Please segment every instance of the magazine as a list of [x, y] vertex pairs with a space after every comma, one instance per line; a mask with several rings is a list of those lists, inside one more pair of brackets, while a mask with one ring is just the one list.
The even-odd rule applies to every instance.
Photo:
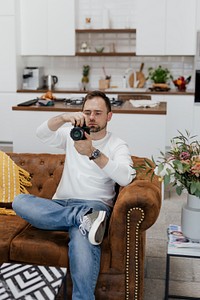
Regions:
[[170, 224], [167, 231], [168, 233], [168, 242], [169, 246], [173, 246], [179, 248], [200, 248], [200, 242], [194, 242], [190, 240], [184, 236], [181, 230], [181, 226], [172, 224]]

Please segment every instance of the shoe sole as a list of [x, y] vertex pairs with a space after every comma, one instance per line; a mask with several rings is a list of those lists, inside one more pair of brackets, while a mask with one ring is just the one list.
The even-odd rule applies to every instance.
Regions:
[[[88, 239], [90, 243], [94, 245], [100, 245], [103, 239], [106, 225], [106, 211], [99, 211], [99, 214], [97, 218], [92, 225], [92, 226], [88, 234]], [[100, 233], [97, 231], [101, 231]], [[99, 237], [97, 236], [100, 235]]]

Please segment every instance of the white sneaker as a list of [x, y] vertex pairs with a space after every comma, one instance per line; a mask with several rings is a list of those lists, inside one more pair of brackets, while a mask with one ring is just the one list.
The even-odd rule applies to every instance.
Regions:
[[98, 245], [102, 242], [104, 235], [106, 227], [106, 211], [94, 211], [93, 213], [83, 216], [80, 221], [81, 221], [79, 228], [82, 234], [85, 235], [88, 231], [88, 239], [90, 243], [94, 245]]

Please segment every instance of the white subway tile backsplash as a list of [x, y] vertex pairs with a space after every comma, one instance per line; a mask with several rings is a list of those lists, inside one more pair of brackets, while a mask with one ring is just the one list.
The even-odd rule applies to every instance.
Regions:
[[[181, 75], [186, 76], [193, 75], [194, 62], [194, 57], [186, 56], [155, 56], [111, 57], [83, 57], [79, 56], [71, 57], [50, 57], [40, 56], [32, 57], [24, 57], [24, 66], [44, 66], [45, 70], [45, 74], [53, 74], [57, 75], [59, 80], [57, 86], [60, 88], [69, 88], [78, 87], [81, 81], [83, 65], [87, 64], [91, 66], [90, 75], [90, 84], [92, 88], [98, 87], [98, 81], [103, 75], [102, 67], [105, 67], [107, 74], [111, 75], [111, 85], [115, 85], [122, 86], [122, 78], [125, 72], [128, 68], [132, 68], [138, 71], [142, 62], [144, 62], [144, 67], [143, 71], [147, 77], [149, 67], [156, 67], [160, 65], [167, 67], [175, 78]], [[136, 0], [124, 0], [122, 3], [121, 0], [76, 0], [76, 28], [85, 28], [85, 17], [91, 17], [91, 24], [92, 28], [102, 28], [102, 17], [104, 8], [108, 9], [113, 28], [136, 28], [136, 15], [135, 10]], [[87, 41], [93, 52], [98, 44], [105, 47], [104, 51], [112, 51], [114, 43], [116, 51], [122, 52], [125, 51], [130, 51], [134, 52], [136, 48], [136, 34], [115, 35], [111, 34], [95, 34], [95, 40], [92, 33], [88, 39], [88, 34], [82, 34], [77, 43], [77, 51], [79, 51], [82, 42]], [[194, 86], [194, 76], [193, 76], [190, 85], [192, 89]]]

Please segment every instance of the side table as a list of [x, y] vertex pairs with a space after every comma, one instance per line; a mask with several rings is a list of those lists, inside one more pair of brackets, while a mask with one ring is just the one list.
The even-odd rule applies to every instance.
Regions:
[[64, 300], [67, 296], [66, 289], [66, 279], [67, 269], [65, 268], [42, 266], [32, 265], [12, 263], [3, 263], [0, 267], [0, 300], [10, 300], [14, 299], [25, 300], [54, 300], [60, 289], [63, 283], [64, 285]]
[[172, 299], [200, 299], [200, 294], [199, 297], [191, 297], [180, 295], [182, 296], [169, 294], [169, 290], [170, 274], [170, 258], [172, 257], [191, 258], [200, 259], [200, 248], [191, 248], [187, 247], [183, 248], [179, 248], [174, 246], [169, 245], [169, 242], [167, 247], [166, 266], [166, 270], [165, 289], [165, 300]]

